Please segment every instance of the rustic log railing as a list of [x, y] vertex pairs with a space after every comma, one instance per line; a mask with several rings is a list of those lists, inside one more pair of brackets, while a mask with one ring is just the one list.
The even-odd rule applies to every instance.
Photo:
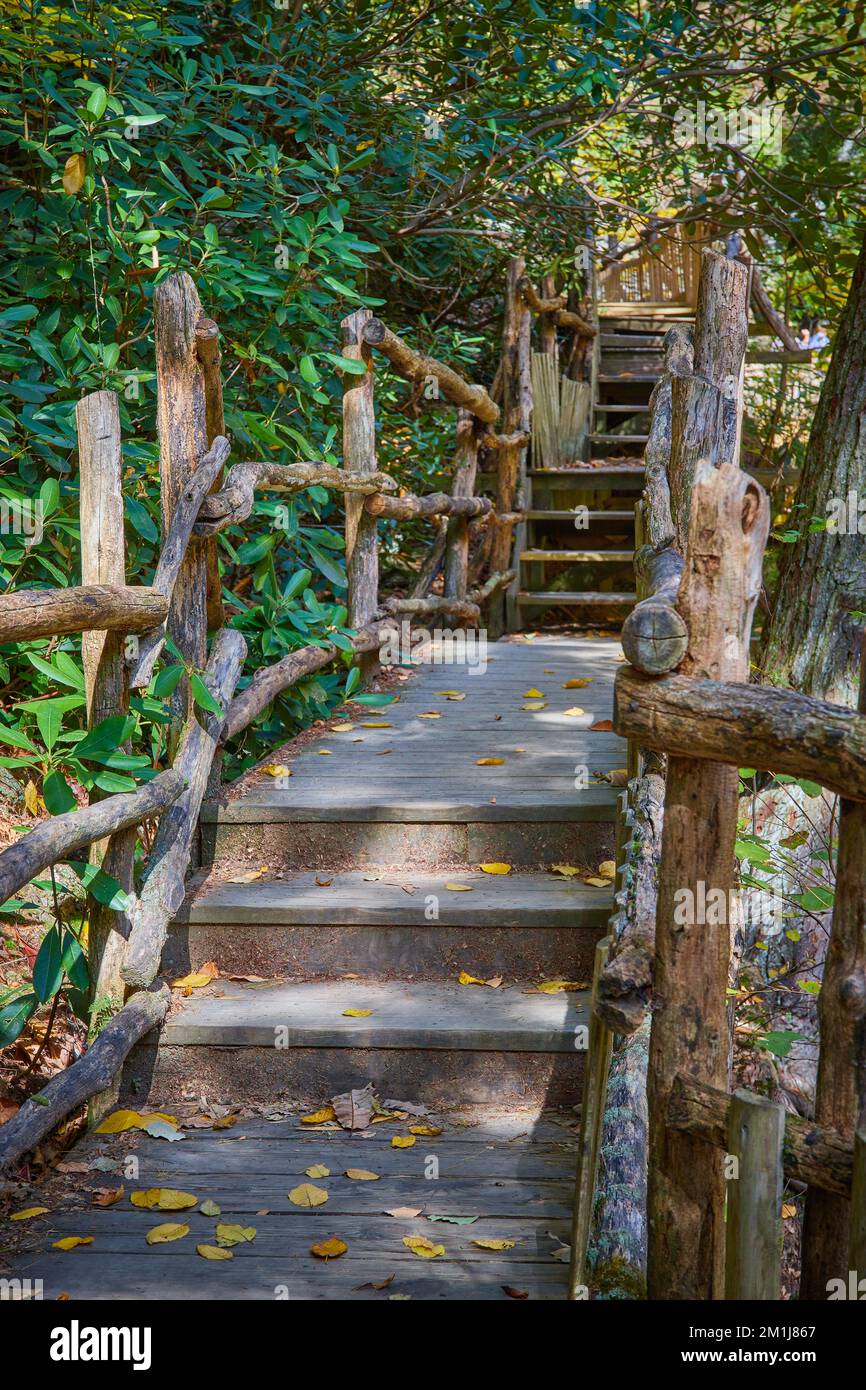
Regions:
[[[781, 1195], [784, 1173], [808, 1184], [802, 1251], [801, 1297], [826, 1299], [863, 1270], [866, 1178], [862, 1128], [866, 1114], [866, 883], [866, 692], [857, 711], [747, 683], [749, 638], [769, 520], [767, 497], [738, 466], [748, 275], [741, 261], [704, 251], [692, 359], [668, 337], [665, 380], [656, 390], [650, 453], [670, 431], [666, 493], [663, 481], [664, 446], [652, 457], [643, 517], [652, 545], [639, 572], [654, 590], [622, 637], [629, 659], [616, 678], [614, 728], [635, 747], [667, 755], [663, 816], [657, 776], [641, 751], [617, 856], [621, 881], [606, 962], [597, 974], [593, 1006], [601, 1026], [633, 1036], [651, 1000], [652, 1016], [647, 1077], [649, 1121], [646, 1288], [652, 1300], [780, 1297]], [[732, 931], [739, 925], [734, 850], [738, 794], [737, 768], [743, 760], [767, 770], [810, 778], [843, 795], [832, 926], [819, 1008], [820, 1059], [814, 1124], [746, 1092], [730, 1093], [731, 1020], [728, 1005]], [[588, 1067], [583, 1125], [600, 1128], [599, 1070]], [[588, 1231], [594, 1184], [579, 1173], [575, 1231]], [[687, 909], [712, 891], [726, 904], [713, 925]], [[572, 1297], [585, 1280], [585, 1240], [574, 1246]], [[580, 1153], [595, 1165], [598, 1149], [582, 1133]], [[724, 1153], [731, 1168], [726, 1225]]]
[[[71, 1109], [99, 1093], [97, 1105], [110, 1103], [127, 1051], [167, 1011], [168, 991], [156, 985], [167, 928], [182, 900], [202, 799], [218, 783], [222, 746], [256, 719], [282, 691], [343, 655], [335, 644], [308, 645], [257, 671], [241, 693], [235, 693], [247, 648], [241, 633], [225, 625], [216, 550], [216, 535], [250, 517], [257, 490], [298, 492], [317, 485], [345, 495], [347, 603], [355, 659], [368, 661], [398, 621], [433, 617], [475, 626], [484, 619], [499, 629], [502, 593], [513, 581], [512, 530], [520, 521], [519, 482], [529, 436], [527, 352], [529, 316], [518, 289], [524, 261], [512, 261], [506, 295], [506, 331], [498, 380], [502, 410], [484, 386], [468, 382], [447, 364], [417, 352], [364, 309], [341, 323], [341, 353], [365, 364], [364, 374], [343, 376], [343, 468], [324, 462], [243, 461], [227, 467], [231, 447], [225, 435], [218, 326], [204, 315], [196, 288], [187, 273], [170, 274], [153, 292], [163, 543], [151, 587], [126, 586], [119, 409], [114, 392], [96, 392], [77, 406], [81, 486], [83, 585], [65, 590], [29, 590], [0, 598], [0, 643], [81, 632], [89, 726], [129, 709], [129, 690], [149, 686], [158, 659], [166, 660], [166, 637], [209, 692], [208, 708], [196, 707], [186, 673], [172, 696], [171, 766], [134, 792], [93, 796], [93, 804], [42, 823], [0, 855], [0, 893], [3, 901], [46, 867], [85, 847], [128, 895], [125, 910], [117, 913], [89, 899], [91, 984], [101, 1017], [115, 1015], [76, 1064], [44, 1092], [45, 1106], [28, 1102], [0, 1132], [0, 1168], [13, 1164]], [[406, 495], [376, 464], [374, 349], [409, 381], [426, 381], [459, 409], [452, 489], [423, 496]], [[380, 520], [438, 519], [438, 535], [409, 595], [380, 595], [377, 529]], [[159, 816], [158, 830], [137, 891], [133, 874], [136, 827]], [[479, 449], [487, 450], [497, 467], [496, 502], [475, 492]], [[471, 563], [472, 526], [485, 528], [480, 534], [488, 572]], [[444, 567], [442, 593], [430, 592], [438, 573]]]

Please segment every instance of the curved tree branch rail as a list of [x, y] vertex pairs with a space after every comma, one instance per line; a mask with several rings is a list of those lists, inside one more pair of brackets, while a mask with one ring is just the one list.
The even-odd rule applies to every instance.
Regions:
[[[181, 685], [172, 705], [182, 718], [173, 765], [140, 787], [44, 822], [0, 854], [0, 900], [6, 900], [47, 867], [107, 838], [106, 865], [117, 866], [130, 902], [123, 914], [102, 913], [92, 904], [91, 921], [100, 923], [99, 943], [90, 962], [93, 984], [118, 1010], [81, 1059], [46, 1087], [40, 1104], [30, 1100], [0, 1131], [0, 1167], [13, 1165], [71, 1111], [98, 1092], [110, 1090], [130, 1048], [165, 1017], [170, 992], [156, 980], [167, 929], [181, 902], [201, 803], [222, 743], [241, 733], [278, 695], [305, 676], [344, 656], [333, 642], [307, 646], [258, 671], [239, 694], [234, 693], [247, 649], [241, 633], [224, 626], [214, 537], [251, 516], [257, 490], [295, 493], [317, 485], [345, 496], [349, 615], [371, 609], [372, 619], [359, 624], [351, 645], [357, 659], [377, 650], [405, 617], [436, 618], [476, 625], [486, 604], [514, 578], [514, 570], [499, 568], [469, 590], [470, 521], [511, 529], [515, 515], [496, 515], [492, 499], [474, 494], [478, 448], [509, 454], [528, 443], [527, 429], [495, 434], [500, 410], [483, 386], [472, 384], [441, 362], [415, 351], [364, 310], [343, 324], [343, 351], [368, 363], [366, 378], [344, 377], [344, 469], [321, 461], [282, 465], [264, 461], [237, 462], [222, 476], [231, 449], [224, 428], [218, 326], [203, 315], [195, 286], [186, 273], [167, 276], [154, 293], [154, 312], [164, 540], [151, 588], [124, 586], [122, 528], [108, 570], [102, 563], [98, 517], [122, 499], [120, 416], [110, 391], [83, 398], [78, 408], [82, 505], [90, 498], [82, 531], [83, 571], [99, 581], [64, 590], [30, 590], [0, 598], [0, 642], [75, 633], [142, 634], [126, 669], [121, 643], [97, 648], [87, 669], [89, 722], [126, 711], [128, 689], [148, 686], [169, 631], [186, 662], [199, 669], [220, 713], [195, 708]], [[452, 493], [397, 496], [397, 482], [376, 467], [371, 343], [411, 380], [433, 379], [447, 399], [460, 406]], [[377, 519], [400, 521], [439, 519], [438, 538], [410, 596], [378, 595]], [[132, 879], [135, 826], [160, 816], [156, 838], [137, 894]], [[430, 593], [430, 585], [444, 562], [444, 594]], [[208, 622], [219, 628], [206, 658]]]

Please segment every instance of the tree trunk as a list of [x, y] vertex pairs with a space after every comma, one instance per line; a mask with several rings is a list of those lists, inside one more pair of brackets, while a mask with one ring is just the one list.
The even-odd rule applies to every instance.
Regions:
[[807, 694], [842, 704], [856, 705], [861, 614], [866, 608], [866, 561], [862, 535], [827, 529], [808, 533], [811, 517], [828, 518], [832, 499], [847, 500], [850, 492], [860, 499], [866, 489], [866, 434], [862, 424], [866, 408], [866, 354], [862, 351], [866, 329], [866, 243], [864, 239], [813, 424], [797, 494], [799, 524], [804, 532], [795, 544], [784, 547], [772, 620], [767, 631], [762, 660], [762, 679], [766, 682], [791, 686]]

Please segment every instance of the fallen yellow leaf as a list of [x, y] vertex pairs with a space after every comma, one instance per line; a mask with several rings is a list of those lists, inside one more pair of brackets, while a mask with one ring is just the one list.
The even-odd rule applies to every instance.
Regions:
[[70, 1250], [82, 1245], [88, 1245], [93, 1243], [94, 1237], [92, 1236], [85, 1237], [69, 1236], [61, 1239], [53, 1243], [53, 1247], [65, 1251]]
[[248, 1227], [243, 1227], [237, 1224], [219, 1224], [215, 1227], [219, 1248], [231, 1247], [237, 1244], [252, 1242], [257, 1233], [256, 1228]]
[[553, 864], [551, 867], [551, 872], [555, 873], [567, 878], [572, 878], [580, 873], [580, 869], [576, 866], [565, 864]]
[[332, 1106], [327, 1106], [306, 1116], [301, 1117], [301, 1123], [306, 1124], [319, 1124], [334, 1120], [336, 1118], [334, 1110]]
[[445, 1253], [445, 1247], [440, 1244], [435, 1244], [425, 1237], [414, 1235], [403, 1237], [403, 1244], [412, 1251], [412, 1253], [422, 1258], [429, 1259], [435, 1258]]
[[212, 973], [202, 970], [198, 972], [193, 972], [182, 978], [172, 982], [172, 988], [182, 988], [188, 990], [204, 987], [211, 983], [215, 977]]
[[471, 1243], [475, 1246], [484, 1249], [496, 1251], [502, 1251], [514, 1248], [516, 1241], [507, 1239], [474, 1239]]
[[589, 886], [602, 887], [610, 887], [612, 882], [610, 879], [593, 876], [584, 879], [585, 884]]
[[476, 765], [483, 766], [496, 766], [503, 765], [505, 760], [503, 758], [495, 757], [488, 757], [484, 758], [476, 759]]
[[309, 1183], [305, 1183], [296, 1187], [288, 1193], [288, 1199], [294, 1205], [306, 1208], [316, 1207], [322, 1205], [328, 1201], [328, 1192]]
[[512, 867], [509, 863], [490, 862], [478, 864], [479, 869], [485, 873], [493, 875], [504, 875], [510, 873]]
[[230, 1249], [204, 1244], [198, 1244], [196, 1247], [196, 1253], [200, 1256], [208, 1260], [216, 1261], [223, 1260], [231, 1260], [233, 1257], [233, 1253]]
[[538, 992], [549, 994], [556, 994], [564, 992], [573, 992], [588, 988], [585, 983], [561, 980], [540, 982], [537, 987]]
[[788, 1203], [782, 1205], [782, 1210], [781, 1214], [783, 1219], [791, 1219], [797, 1216], [797, 1206], [794, 1204], [786, 1204]]
[[327, 1240], [313, 1244], [310, 1248], [310, 1253], [319, 1258], [327, 1260], [337, 1258], [345, 1253], [348, 1249], [347, 1244], [335, 1236]]
[[315, 751], [320, 755], [325, 756], [332, 756], [332, 750], [324, 749], [319, 749]]
[[575, 706], [563, 711], [566, 716], [579, 717], [584, 715], [585, 711], [580, 707]]
[[454, 882], [448, 882], [444, 884], [445, 890], [456, 892], [466, 892], [473, 891], [472, 886]]
[[183, 1238], [189, 1233], [190, 1228], [187, 1224], [175, 1223], [164, 1223], [153, 1228], [147, 1232], [145, 1238], [148, 1245], [167, 1243]]
[[290, 768], [283, 764], [270, 763], [263, 770], [273, 777], [284, 776], [291, 776], [292, 772]]
[[525, 692], [524, 699], [542, 699], [544, 693], [534, 687]]
[[176, 1126], [178, 1122], [176, 1117], [160, 1112], [142, 1114], [136, 1111], [127, 1109], [120, 1109], [107, 1116], [96, 1128], [94, 1132], [98, 1134], [113, 1134], [127, 1131], [134, 1128], [146, 1128], [152, 1121], [161, 1120]]
[[602, 861], [598, 866], [598, 870], [599, 876], [614, 880], [616, 873], [616, 864], [614, 860]]
[[210, 1217], [221, 1215], [221, 1207], [210, 1199], [208, 1199], [202, 1203], [199, 1209], [201, 1214]]
[[343, 1011], [343, 1016], [358, 1018], [365, 1018], [371, 1016], [373, 1012], [371, 1009], [362, 1009], [350, 1008]]
[[320, 1179], [330, 1176], [330, 1171], [324, 1164], [315, 1164], [305, 1170], [305, 1175], [311, 1178], [316, 1178]]
[[155, 1204], [160, 1210], [173, 1211], [192, 1209], [197, 1205], [198, 1199], [195, 1195], [175, 1189], [165, 1188], [158, 1190], [158, 1198]]
[[562, 683], [562, 689], [577, 689], [586, 687], [594, 678], [574, 678]]
[[417, 1136], [428, 1137], [435, 1137], [441, 1135], [443, 1131], [439, 1127], [424, 1125], [415, 1125], [410, 1127], [410, 1133]]
[[228, 882], [241, 884], [254, 882], [261, 877], [269, 870], [266, 864], [255, 870], [250, 870], [230, 878]]
[[362, 1169], [351, 1168], [346, 1170], [345, 1176], [356, 1181], [370, 1181], [379, 1180], [380, 1175], [371, 1171]]
[[391, 1142], [391, 1146], [395, 1148], [408, 1148], [415, 1145], [416, 1139], [414, 1135], [393, 1135]]
[[468, 972], [461, 971], [458, 977], [458, 983], [461, 985], [485, 985], [485, 980], [471, 976]]
[[546, 708], [546, 701], [534, 701], [525, 703], [520, 708], [525, 711], [537, 711]]
[[10, 1219], [16, 1221], [28, 1220], [40, 1215], [48, 1213], [50, 1209], [43, 1206], [36, 1206], [24, 1209], [10, 1215]]
[[366, 721], [361, 723], [361, 727], [368, 728], [390, 728], [394, 726], [391, 723], [386, 721]]
[[437, 711], [427, 711], [423, 712], [420, 712], [417, 717], [428, 719], [437, 719], [441, 717], [441, 712]]
[[332, 732], [349, 732], [354, 730], [355, 726], [353, 722], [346, 722], [333, 725], [331, 729]]

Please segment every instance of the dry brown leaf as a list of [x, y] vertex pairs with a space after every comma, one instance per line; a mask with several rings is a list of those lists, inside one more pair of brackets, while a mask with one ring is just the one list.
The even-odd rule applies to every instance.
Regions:
[[86, 161], [84, 153], [76, 153], [69, 156], [65, 162], [62, 178], [62, 185], [65, 192], [71, 195], [77, 194], [83, 185], [86, 173]]
[[93, 1199], [93, 1205], [104, 1208], [114, 1205], [124, 1194], [124, 1188], [122, 1184], [114, 1189], [100, 1189], [94, 1192]]
[[590, 725], [590, 731], [613, 731], [614, 727], [613, 722], [609, 719], [604, 719], [595, 722]]

